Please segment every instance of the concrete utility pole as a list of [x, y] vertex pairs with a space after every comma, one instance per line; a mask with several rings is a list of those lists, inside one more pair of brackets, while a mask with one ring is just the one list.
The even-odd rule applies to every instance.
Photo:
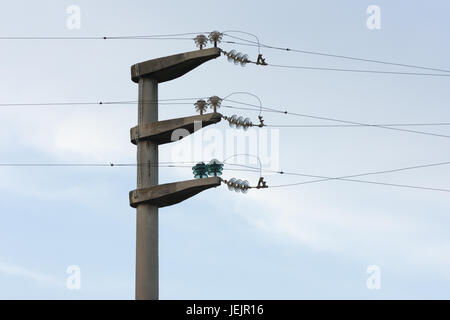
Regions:
[[139, 83], [138, 126], [131, 129], [131, 142], [137, 145], [137, 189], [130, 192], [130, 205], [137, 209], [136, 228], [136, 287], [135, 295], [136, 299], [155, 300], [159, 299], [158, 240], [158, 208], [178, 203], [206, 189], [219, 186], [221, 182], [220, 178], [215, 177], [158, 185], [158, 145], [166, 143], [170, 143], [173, 131], [177, 129], [186, 129], [190, 134], [194, 132], [194, 122], [199, 122], [204, 126], [218, 122], [222, 119], [220, 113], [214, 113], [162, 121], [158, 121], [158, 84], [178, 78], [205, 62], [220, 56], [220, 49], [216, 48], [188, 52], [151, 60], [136, 64], [131, 67], [132, 81]]

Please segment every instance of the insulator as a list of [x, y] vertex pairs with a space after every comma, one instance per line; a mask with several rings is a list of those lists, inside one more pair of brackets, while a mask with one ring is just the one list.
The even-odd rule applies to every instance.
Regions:
[[219, 109], [221, 105], [222, 99], [217, 96], [212, 96], [208, 98], [208, 103], [210, 106], [212, 108], [216, 110], [218, 107]]
[[229, 117], [224, 117], [224, 119], [228, 121], [231, 128], [235, 126], [238, 129], [242, 128], [246, 131], [249, 127], [253, 126], [253, 124], [250, 119], [251, 118], [245, 118], [245, 119], [241, 116], [238, 117], [238, 116], [234, 114], [233, 116]]
[[241, 185], [241, 192], [245, 194], [248, 192], [249, 188], [249, 182], [246, 180], [244, 180]]
[[250, 188], [249, 183], [247, 180], [244, 180], [232, 178], [230, 180], [226, 182], [227, 186], [230, 191], [241, 192], [245, 194], [247, 193]]
[[207, 166], [207, 171], [210, 176], [216, 176], [214, 177], [221, 176], [222, 174], [223, 169], [223, 165], [219, 160], [215, 159], [212, 159]]
[[252, 122], [251, 122], [250, 118], [245, 118], [243, 122], [243, 126], [246, 127], [248, 127], [252, 126]]
[[207, 167], [204, 162], [199, 162], [193, 167], [192, 168], [194, 176], [196, 179], [204, 178], [208, 177], [207, 172]]
[[244, 130], [247, 131], [249, 127], [253, 126], [252, 125], [252, 123], [250, 119], [249, 118], [245, 118], [243, 121], [243, 124], [242, 125]]
[[233, 115], [228, 119], [230, 127], [234, 127], [236, 124], [237, 119], [237, 115]]
[[213, 31], [209, 33], [208, 37], [211, 43], [220, 43], [222, 39], [223, 35], [221, 32], [217, 31]]
[[233, 62], [237, 53], [235, 50], [231, 50], [231, 51], [227, 53], [227, 57], [229, 62]]
[[244, 118], [241, 116], [237, 118], [235, 124], [236, 122], [236, 128], [239, 129], [243, 126], [243, 124]]
[[240, 59], [242, 58], [242, 53], [239, 52], [239, 54], [238, 52], [234, 58], [234, 64], [236, 64], [236, 65], [240, 63]]
[[213, 160], [210, 160], [209, 164], [222, 164], [219, 160], [215, 159], [211, 159]]
[[195, 42], [197, 47], [202, 48], [205, 46], [208, 41], [208, 39], [205, 35], [201, 34], [199, 35], [197, 35], [194, 39]]
[[196, 106], [203, 107], [207, 105], [205, 104], [207, 104], [205, 100], [201, 99], [199, 100], [198, 100], [193, 104]]
[[207, 102], [205, 100], [201, 99], [200, 100], [196, 100], [198, 101], [194, 103], [195, 109], [201, 113], [204, 113], [202, 112], [206, 111], [207, 107]]
[[228, 188], [231, 191], [235, 190], [234, 189], [234, 185], [236, 181], [236, 179], [234, 178], [232, 178], [227, 182]]
[[243, 68], [249, 61], [249, 56], [246, 54], [242, 56], [240, 60], [240, 63]]
[[243, 181], [239, 179], [235, 181], [234, 184], [234, 191], [236, 192], [240, 192], [241, 190], [241, 186], [243, 182]]

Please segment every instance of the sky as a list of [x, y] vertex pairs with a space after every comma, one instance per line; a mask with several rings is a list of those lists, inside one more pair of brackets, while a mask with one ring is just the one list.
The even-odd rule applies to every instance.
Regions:
[[[442, 192], [335, 180], [294, 186], [252, 190], [245, 194], [231, 192], [224, 186], [211, 189], [181, 203], [160, 210], [160, 299], [450, 299], [449, 192]], [[430, 4], [422, 1], [279, 1], [275, 2], [237, 1], [18, 1], [2, 3], [0, 13], [0, 37], [41, 36], [79, 37], [168, 34], [239, 30], [256, 34], [263, 44], [446, 69], [450, 69], [449, 19], [450, 3], [442, 0]], [[136, 188], [136, 167], [0, 167], [0, 299], [134, 299], [136, 210], [129, 206], [128, 192]], [[449, 122], [449, 78], [289, 69], [251, 65], [241, 68], [221, 57], [204, 64], [181, 78], [159, 85], [159, 99], [217, 96], [223, 97], [234, 92], [248, 92], [258, 96], [265, 106], [303, 114], [367, 123], [404, 123]], [[369, 127], [333, 128], [253, 128], [247, 131], [232, 129], [223, 121], [178, 142], [159, 147], [160, 161], [209, 161], [247, 152], [253, 156], [231, 158], [237, 164], [257, 167], [256, 156], [261, 158], [264, 169], [332, 177], [450, 161], [449, 138]], [[0, 40], [0, 103], [120, 101], [137, 100], [137, 86], [130, 78], [130, 66], [141, 61], [197, 49], [191, 40]], [[1, 107], [0, 163], [135, 163], [136, 147], [129, 142], [129, 129], [137, 124], [136, 104], [92, 106]], [[269, 64], [411, 72], [428, 71], [261, 48], [261, 52]], [[450, 167], [440, 166], [365, 177], [361, 180], [449, 189]], [[263, 112], [265, 124], [302, 125], [336, 124], [328, 121]], [[193, 179], [190, 168], [159, 168], [160, 183]], [[193, 105], [159, 105], [160, 120], [195, 114]], [[262, 173], [269, 186], [307, 181], [313, 178]], [[259, 173], [231, 170], [232, 165], [225, 165], [224, 178], [246, 179], [255, 186]], [[67, 8], [74, 4], [81, 9], [80, 29], [67, 28]], [[380, 29], [367, 28], [368, 6], [380, 7]], [[80, 286], [72, 289], [67, 286], [69, 265], [80, 267]], [[257, 48], [224, 43], [219, 46], [226, 51], [235, 49], [256, 59]], [[258, 122], [256, 111], [221, 108], [223, 115], [237, 114]], [[450, 135], [449, 127], [411, 127], [411, 129]], [[257, 105], [256, 98], [248, 94], [234, 94], [233, 100]], [[228, 34], [253, 40], [252, 36], [232, 32]]]

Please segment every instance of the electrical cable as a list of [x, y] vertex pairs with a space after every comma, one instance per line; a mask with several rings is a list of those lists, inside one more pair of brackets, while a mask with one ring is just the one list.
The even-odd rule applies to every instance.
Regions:
[[[449, 165], [450, 161], [448, 162], [444, 162], [420, 165], [399, 168], [387, 170], [378, 171], [374, 171], [365, 173], [343, 176], [337, 177], [330, 177], [315, 175], [289, 172], [269, 170], [261, 170], [267, 172], [290, 175], [307, 177], [314, 178], [321, 178], [319, 179], [299, 182], [297, 183], [293, 183], [277, 185], [269, 185], [269, 188], [288, 187], [327, 181], [333, 180], [337, 180], [361, 183], [365, 183], [382, 185], [406, 188], [410, 188], [428, 190], [435, 191], [450, 192], [450, 189], [436, 188], [419, 186], [415, 186], [400, 184], [395, 184], [391, 183], [362, 180], [350, 179], [352, 178], [372, 175], [376, 175], [390, 173], [398, 172], [417, 169], [440, 166]], [[259, 168], [243, 165], [239, 165], [235, 164], [235, 165], [245, 167], [251, 169], [257, 169]]]
[[[283, 110], [272, 108], [266, 107], [262, 107], [255, 105], [233, 101], [233, 102], [249, 106], [252, 106], [256, 108], [260, 108], [267, 112], [272, 112], [302, 117], [310, 118], [318, 120], [323, 120], [342, 123], [354, 125], [354, 126], [373, 127], [384, 129], [393, 130], [412, 133], [433, 136], [446, 138], [450, 138], [450, 136], [446, 135], [428, 132], [414, 130], [391, 127], [383, 125], [362, 123], [353, 121], [344, 120], [333, 118], [304, 114], [289, 112], [287, 110]], [[222, 106], [228, 108], [243, 109], [245, 108], [241, 108], [232, 106]], [[251, 108], [247, 108], [244, 110], [252, 110]], [[254, 108], [253, 111], [257, 111]]]
[[380, 60], [361, 58], [350, 56], [333, 54], [321, 52], [295, 49], [283, 47], [279, 47], [265, 44], [257, 43], [253, 41], [246, 39], [230, 35], [223, 33], [228, 37], [236, 39], [247, 42], [248, 43], [238, 43], [231, 41], [223, 41], [223, 42], [241, 45], [254, 46], [272, 49], [298, 53], [323, 56], [335, 58], [366, 62], [388, 65], [419, 69], [434, 71], [450, 73], [450, 70], [439, 68], [435, 68], [401, 63], [384, 61]]

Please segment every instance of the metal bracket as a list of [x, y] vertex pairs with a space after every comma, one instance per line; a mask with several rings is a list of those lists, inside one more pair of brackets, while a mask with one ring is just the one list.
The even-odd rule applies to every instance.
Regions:
[[258, 118], [260, 122], [261, 123], [257, 126], [262, 128], [263, 126], [264, 128], [264, 123], [263, 116], [259, 115], [261, 116], [258, 116]]
[[258, 184], [256, 188], [259, 189], [264, 188], [268, 188], [268, 187], [263, 177], [260, 177], [259, 182], [258, 180]]
[[266, 61], [265, 63], [265, 58], [263, 58], [262, 54], [259, 54], [256, 62], [257, 65], [267, 65]]

